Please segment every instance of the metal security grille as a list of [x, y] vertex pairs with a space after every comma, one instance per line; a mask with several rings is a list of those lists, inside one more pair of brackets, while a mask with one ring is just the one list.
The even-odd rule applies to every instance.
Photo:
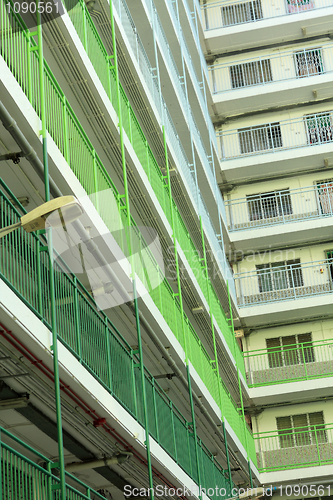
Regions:
[[287, 13], [295, 13], [302, 12], [308, 10], [314, 9], [315, 5], [313, 1], [309, 0], [287, 0]]
[[284, 417], [276, 417], [280, 446], [280, 448], [288, 448], [306, 446], [318, 443], [327, 443], [327, 438], [324, 421], [323, 412], [315, 412], [313, 413], [301, 414]]
[[270, 368], [302, 364], [303, 362], [308, 363], [316, 362], [312, 343], [312, 337], [311, 333], [305, 333], [303, 334], [286, 336], [266, 339], [266, 344], [268, 352], [268, 362]]
[[307, 77], [312, 75], [316, 75], [324, 73], [324, 69], [321, 49], [314, 49], [310, 50], [304, 50], [294, 53], [296, 67], [297, 77]]
[[307, 131], [308, 144], [320, 144], [330, 142], [332, 141], [333, 134], [332, 123], [332, 118], [331, 113], [321, 113], [319, 114], [307, 115], [303, 118], [305, 118], [306, 131]]
[[268, 219], [281, 216], [282, 215], [290, 215], [293, 213], [290, 193], [289, 189], [285, 190], [265, 193], [261, 193], [254, 195], [246, 196], [250, 221], [255, 221], [264, 219]]
[[222, 7], [221, 10], [223, 25], [226, 26], [248, 22], [255, 21], [263, 18], [262, 8], [260, 0], [249, 1], [251, 2], [238, 3]]
[[317, 181], [316, 184], [318, 192], [319, 203], [319, 207], [322, 214], [333, 214], [333, 179], [329, 180], [321, 181]]
[[239, 141], [241, 154], [246, 154], [260, 151], [269, 150], [282, 147], [282, 139], [281, 130], [279, 122], [271, 123], [258, 127], [250, 127], [238, 130]]
[[257, 265], [256, 268], [258, 276], [259, 290], [260, 293], [303, 286], [303, 280], [302, 271], [299, 258], [295, 260], [285, 261], [280, 262]]
[[270, 61], [271, 60], [267, 59], [265, 60], [260, 60], [232, 66], [230, 68], [230, 73], [232, 88], [237, 88], [256, 85], [262, 83], [269, 82], [273, 81]]

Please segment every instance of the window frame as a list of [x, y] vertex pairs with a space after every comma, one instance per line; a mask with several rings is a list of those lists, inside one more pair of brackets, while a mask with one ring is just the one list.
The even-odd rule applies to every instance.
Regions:
[[230, 80], [232, 89], [236, 89], [254, 86], [258, 85], [262, 85], [273, 81], [271, 63], [270, 59], [258, 59], [260, 60], [251, 61], [239, 64], [236, 64], [229, 66]]
[[[276, 417], [276, 423], [279, 440], [280, 449], [293, 448], [297, 448], [314, 445], [327, 443], [328, 441], [323, 410], [318, 412], [314, 412], [301, 414], [297, 414], [281, 417]], [[303, 426], [295, 426], [294, 423], [295, 417], [306, 417], [306, 424]], [[290, 423], [291, 427], [287, 428], [279, 428], [279, 419], [290, 419]], [[316, 424], [311, 424], [311, 417], [321, 414], [322, 419], [322, 423]], [[309, 442], [299, 444], [300, 439], [305, 439]], [[314, 431], [316, 427], [317, 432]]]
[[[312, 363], [316, 362], [313, 346], [312, 332], [307, 332], [305, 333], [268, 338], [265, 339], [268, 358], [269, 369], [301, 365], [305, 363]], [[287, 339], [295, 336], [295, 344], [284, 343], [283, 339]], [[278, 341], [280, 345], [271, 346], [271, 347], [267, 344], [271, 341]], [[310, 336], [310, 340], [302, 340], [302, 337], [307, 335]], [[305, 350], [301, 348], [305, 348]], [[292, 361], [296, 360], [296, 362]]]
[[259, 21], [257, 20], [263, 19], [263, 12], [261, 2], [261, 0], [249, 0], [247, 1], [234, 3], [221, 8], [221, 15], [223, 26], [232, 26], [245, 23]]
[[[333, 141], [333, 122], [332, 111], [317, 113], [306, 115], [304, 115], [304, 119], [308, 145], [325, 144]], [[322, 120], [326, 120], [326, 124], [323, 124]], [[313, 124], [310, 129], [311, 120]]]
[[[250, 221], [267, 220], [279, 217], [282, 217], [293, 214], [293, 210], [290, 192], [290, 188], [284, 188], [286, 189], [260, 193], [250, 195], [246, 195], [248, 213]], [[275, 213], [272, 212], [275, 208]], [[270, 206], [267, 205], [267, 201]]]
[[[259, 293], [266, 293], [281, 290], [285, 290], [297, 288], [304, 286], [304, 283], [300, 259], [294, 259], [289, 261], [269, 262], [270, 263], [256, 265], [256, 270], [258, 278]], [[279, 282], [288, 284], [286, 286], [279, 286]], [[267, 283], [270, 283], [269, 289], [264, 289]], [[282, 268], [279, 270], [274, 273], [274, 268]], [[296, 281], [300, 281], [301, 284], [294, 285]], [[282, 277], [282, 281], [280, 281]]]
[[[325, 70], [323, 56], [323, 51], [322, 47], [317, 47], [315, 48], [302, 49], [294, 52], [294, 58], [296, 73], [297, 78], [301, 78], [320, 75], [325, 73]], [[300, 74], [302, 67], [304, 71], [304, 66], [306, 69], [306, 74]], [[319, 60], [316, 62], [310, 61], [311, 58], [316, 58]], [[311, 68], [315, 67], [316, 71], [311, 73]], [[303, 58], [303, 61], [300, 59]]]
[[[281, 126], [279, 122], [273, 122], [257, 126], [241, 128], [237, 130], [241, 155], [254, 154], [265, 151], [274, 151], [275, 149], [279, 149], [283, 147]], [[262, 146], [260, 146], [259, 142], [262, 142]], [[250, 145], [251, 149], [248, 149]]]

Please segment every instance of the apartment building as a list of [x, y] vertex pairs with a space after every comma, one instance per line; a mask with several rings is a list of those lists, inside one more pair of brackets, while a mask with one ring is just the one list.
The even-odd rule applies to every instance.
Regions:
[[[197, 1], [105, 0], [24, 3], [1, 0], [0, 74], [1, 78], [0, 129], [0, 331], [1, 387], [0, 394], [1, 500], [74, 500], [146, 496], [184, 498], [216, 499], [237, 496], [238, 488], [260, 485], [255, 442], [245, 407], [251, 407], [250, 393], [241, 346], [235, 335], [233, 320], [240, 318], [236, 281], [226, 256], [232, 232], [219, 186], [221, 150], [209, 112], [213, 102], [205, 60], [201, 7]], [[32, 220], [28, 229], [23, 223], [26, 212]], [[49, 208], [54, 198], [61, 212]]]
[[[225, 201], [229, 238], [225, 239], [226, 249], [233, 267], [239, 315], [236, 325], [242, 338], [250, 403], [244, 410], [251, 418], [261, 483], [277, 485], [276, 495], [285, 498], [291, 495], [302, 498], [331, 496], [332, 470], [332, 298], [333, 256], [332, 210], [333, 206], [332, 121], [332, 26], [333, 4], [329, 1], [285, 0], [202, 2], [202, 14], [206, 56], [212, 93], [210, 112], [216, 129], [221, 169], [219, 183]], [[315, 485], [310, 492], [309, 484]]]

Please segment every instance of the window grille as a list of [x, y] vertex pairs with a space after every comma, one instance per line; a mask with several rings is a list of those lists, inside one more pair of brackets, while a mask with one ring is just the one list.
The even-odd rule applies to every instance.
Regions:
[[292, 335], [281, 337], [266, 339], [266, 344], [268, 352], [268, 360], [270, 368], [274, 368], [293, 365], [316, 362], [312, 343], [312, 337], [311, 333], [303, 333], [305, 334]]
[[319, 203], [319, 207], [322, 214], [333, 214], [333, 179], [327, 179], [329, 180], [317, 181], [316, 183], [318, 191]]
[[261, 193], [254, 195], [247, 196], [247, 201], [250, 221], [266, 219], [277, 217], [285, 215], [289, 215], [293, 213], [290, 193], [289, 189], [278, 191], [265, 193]]
[[253, 0], [251, 1], [242, 3], [238, 3], [222, 7], [221, 10], [223, 25], [228, 26], [242, 23], [247, 22], [255, 21], [263, 18], [262, 8], [260, 0]]
[[307, 10], [311, 10], [315, 8], [315, 5], [313, 1], [309, 0], [287, 0], [287, 12], [290, 13], [295, 13], [302, 12]]
[[258, 127], [250, 127], [238, 130], [238, 134], [239, 138], [241, 154], [246, 154], [254, 152], [269, 150], [282, 147], [282, 138], [280, 125], [277, 121], [277, 123], [266, 124]]
[[330, 113], [319, 113], [321, 114], [305, 115], [305, 120], [308, 142], [310, 145], [314, 144], [331, 142], [333, 133], [332, 124], [332, 118]]
[[252, 62], [236, 65], [230, 67], [230, 73], [232, 88], [239, 88], [248, 86], [252, 86], [267, 82], [273, 81], [270, 61], [268, 58], [267, 60], [254, 61]]
[[296, 69], [298, 77], [307, 77], [312, 75], [316, 75], [324, 73], [323, 61], [322, 58], [321, 49], [314, 49], [310, 50], [303, 50], [295, 53], [294, 55], [295, 57]]
[[324, 421], [323, 412], [316, 412], [312, 413], [301, 414], [284, 417], [276, 417], [280, 446], [282, 448], [300, 447], [318, 443], [327, 443], [327, 438]]
[[260, 293], [299, 287], [303, 286], [303, 278], [302, 271], [299, 259], [286, 261], [257, 265], [256, 268], [258, 276], [259, 290]]

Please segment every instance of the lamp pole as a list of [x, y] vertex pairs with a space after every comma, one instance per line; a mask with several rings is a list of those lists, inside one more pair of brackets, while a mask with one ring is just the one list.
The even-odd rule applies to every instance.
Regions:
[[[56, 485], [53, 485], [54, 489], [60, 489], [60, 500], [66, 500], [66, 486], [64, 456], [62, 423], [60, 385], [59, 372], [58, 352], [57, 339], [58, 341], [55, 299], [54, 272], [53, 261], [52, 228], [47, 228], [46, 233], [48, 244], [49, 266], [49, 278], [50, 298], [51, 318], [52, 340], [51, 349], [53, 353], [54, 384], [55, 390], [56, 422], [57, 428], [58, 450], [58, 463], [60, 483]], [[48, 164], [47, 141], [45, 99], [44, 76], [43, 41], [42, 34], [42, 18], [38, 7], [40, 0], [36, 0], [37, 8], [37, 26], [39, 74], [41, 126], [41, 130], [43, 150], [44, 177], [45, 189], [45, 200], [47, 203], [50, 199], [49, 171]]]

